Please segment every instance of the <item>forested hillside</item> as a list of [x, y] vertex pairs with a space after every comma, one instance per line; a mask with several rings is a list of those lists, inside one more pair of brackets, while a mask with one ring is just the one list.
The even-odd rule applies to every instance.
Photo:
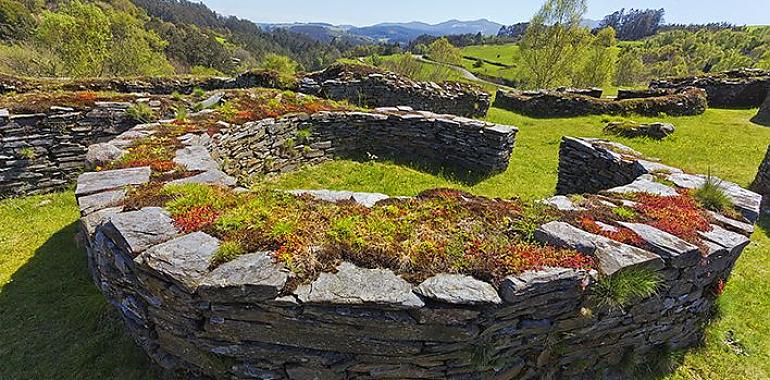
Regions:
[[75, 76], [162, 75], [176, 73], [210, 74], [231, 73], [259, 66], [265, 57], [272, 54], [285, 55], [300, 63], [305, 70], [317, 69], [337, 60], [350, 46], [339, 43], [332, 44], [315, 41], [306, 36], [284, 30], [264, 31], [251, 21], [218, 15], [202, 4], [181, 0], [0, 0], [0, 72], [31, 76]]

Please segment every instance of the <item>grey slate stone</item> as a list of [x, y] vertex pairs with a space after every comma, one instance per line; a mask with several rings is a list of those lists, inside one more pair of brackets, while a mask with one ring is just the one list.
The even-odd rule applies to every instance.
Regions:
[[173, 221], [163, 209], [151, 207], [140, 210], [116, 214], [110, 217], [108, 222], [103, 226], [105, 234], [111, 238], [114, 242], [128, 251], [134, 254], [138, 254], [155, 245], [169, 240], [177, 236], [179, 231], [174, 227]]
[[423, 301], [413, 293], [411, 285], [403, 279], [394, 274], [391, 270], [383, 269], [369, 269], [359, 268], [350, 263], [346, 262], [338, 266], [337, 273], [322, 273], [317, 280], [308, 285], [302, 285], [294, 293], [301, 302], [317, 304], [337, 304], [360, 305], [372, 304], [390, 306], [400, 308], [419, 308], [424, 306]]
[[605, 275], [611, 275], [620, 270], [631, 267], [642, 267], [652, 270], [663, 269], [664, 263], [658, 255], [641, 249], [617, 242], [607, 238], [589, 233], [563, 222], [551, 222], [540, 227], [536, 232], [536, 239], [541, 242], [550, 244], [557, 247], [573, 249], [596, 258], [600, 272]]
[[80, 197], [77, 199], [81, 214], [86, 215], [98, 210], [112, 206], [123, 200], [126, 196], [126, 192], [123, 188], [118, 190], [109, 191], [98, 193], [91, 195]]
[[143, 167], [139, 168], [134, 168], [85, 173], [79, 176], [75, 193], [77, 197], [92, 194], [103, 191], [116, 189], [131, 185], [139, 185], [149, 182], [151, 171], [150, 167]]
[[468, 276], [455, 274], [439, 274], [428, 279], [421, 283], [414, 291], [423, 297], [451, 304], [461, 305], [494, 304], [498, 304], [502, 302], [496, 291], [492, 285], [486, 282], [480, 281]]
[[517, 275], [506, 277], [500, 285], [500, 294], [505, 301], [512, 303], [519, 301], [518, 297], [522, 295], [530, 296], [533, 295], [543, 294], [567, 287], [571, 285], [578, 286], [590, 276], [589, 272], [566, 268], [545, 268], [541, 270], [527, 271]]
[[86, 168], [92, 169], [98, 166], [104, 166], [117, 160], [125, 154], [124, 150], [110, 143], [97, 143], [89, 146], [86, 155]]
[[184, 167], [190, 171], [202, 171], [219, 170], [219, 165], [211, 156], [208, 150], [204, 146], [193, 145], [177, 150], [173, 162]]
[[585, 208], [582, 208], [575, 205], [569, 197], [561, 195], [542, 200], [542, 203], [549, 205], [559, 210], [564, 211], [578, 211], [585, 210]]
[[733, 232], [727, 230], [715, 225], [712, 225], [712, 231], [706, 232], [699, 232], [699, 235], [703, 238], [725, 248], [732, 254], [738, 254], [750, 243], [750, 239], [743, 235]]
[[275, 299], [282, 290], [290, 276], [290, 272], [276, 262], [267, 252], [260, 252], [243, 255], [230, 262], [223, 264], [210, 273], [201, 283], [198, 291], [202, 298], [211, 302], [232, 303], [249, 303]]
[[670, 173], [684, 173], [681, 169], [666, 165], [656, 162], [640, 159], [636, 161], [636, 164], [642, 167], [647, 173], [651, 174], [656, 172], [663, 173], [663, 172]]
[[619, 224], [629, 229], [635, 233], [647, 243], [652, 251], [664, 258], [669, 258], [676, 267], [683, 267], [696, 264], [700, 258], [700, 251], [698, 247], [683, 240], [671, 234], [645, 224], [620, 222]]
[[209, 267], [211, 260], [219, 247], [219, 240], [202, 232], [195, 232], [153, 247], [149, 249], [135, 259], [136, 263], [150, 269], [159, 276], [175, 283], [188, 293], [195, 293], [199, 285], [209, 273]]
[[190, 184], [188, 183], [204, 184], [219, 185], [231, 187], [235, 186], [237, 183], [236, 179], [217, 169], [213, 170], [210, 170], [200, 174], [190, 177], [180, 179], [169, 182], [167, 185], [176, 184]]
[[713, 212], [709, 212], [710, 216], [729, 230], [740, 233], [747, 236], [750, 236], [754, 233], [755, 229], [754, 225], [735, 220], [731, 218], [725, 216], [719, 213]]
[[224, 96], [224, 92], [218, 92], [198, 104], [198, 109], [205, 110], [213, 107], [221, 102]]
[[345, 191], [319, 190], [291, 190], [290, 193], [298, 196], [305, 195], [309, 195], [319, 200], [331, 202], [349, 201], [353, 201], [367, 207], [373, 207], [378, 202], [382, 200], [389, 199], [390, 197], [386, 195], [378, 193], [365, 193]]
[[654, 182], [650, 176], [646, 175], [641, 177], [632, 183], [627, 185], [606, 190], [606, 193], [624, 194], [635, 193], [644, 193], [662, 196], [674, 196], [678, 195], [675, 189], [660, 183]]

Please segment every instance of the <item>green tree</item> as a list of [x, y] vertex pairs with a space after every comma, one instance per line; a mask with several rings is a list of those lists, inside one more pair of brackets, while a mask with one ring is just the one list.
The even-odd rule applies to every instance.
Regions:
[[461, 64], [461, 54], [460, 50], [451, 44], [447, 38], [443, 37], [436, 40], [427, 47], [427, 55], [433, 60], [444, 63], [455, 65]]
[[28, 37], [30, 31], [34, 29], [35, 25], [35, 21], [30, 12], [23, 4], [13, 0], [0, 0], [0, 38], [5, 40], [9, 39], [22, 40]]
[[58, 12], [44, 11], [36, 35], [43, 46], [47, 46], [54, 51], [61, 60], [64, 75], [79, 76], [97, 76], [103, 74], [104, 62], [109, 56], [110, 28], [110, 20], [99, 7], [93, 4], [85, 4], [78, 0], [74, 0], [61, 6]]
[[533, 17], [521, 42], [521, 55], [527, 82], [529, 87], [538, 88], [550, 88], [569, 81], [569, 75], [573, 69], [574, 57], [580, 54], [587, 43], [584, 31], [580, 23], [587, 9], [586, 0], [547, 0], [543, 6]]
[[611, 27], [606, 27], [597, 32], [596, 36], [591, 39], [591, 43], [586, 47], [581, 61], [575, 72], [573, 79], [573, 85], [579, 87], [605, 86], [610, 84], [614, 76], [617, 65], [618, 51], [615, 30]]
[[619, 86], [635, 86], [640, 84], [647, 80], [648, 76], [647, 72], [647, 68], [643, 62], [640, 54], [638, 50], [630, 50], [623, 53], [620, 57], [617, 65], [617, 69], [615, 77], [615, 84]]
[[157, 34], [144, 30], [144, 24], [138, 19], [125, 12], [114, 12], [110, 13], [110, 32], [111, 36], [107, 58], [105, 62], [105, 73], [111, 76], [134, 75], [163, 75], [172, 74], [174, 70], [162, 52], [166, 44]]

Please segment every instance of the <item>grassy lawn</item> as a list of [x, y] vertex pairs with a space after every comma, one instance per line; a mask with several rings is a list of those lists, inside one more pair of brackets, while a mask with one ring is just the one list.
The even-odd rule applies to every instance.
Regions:
[[[0, 201], [0, 368], [0, 379], [153, 379], [143, 355], [123, 333], [122, 323], [91, 282], [84, 253], [74, 242], [78, 214], [71, 191], [59, 194]], [[560, 136], [602, 136], [603, 117], [539, 120], [493, 109], [488, 120], [518, 126], [521, 130], [508, 171], [475, 184], [460, 184], [447, 177], [385, 163], [338, 161], [304, 169], [270, 181], [270, 186], [292, 188], [324, 188], [382, 192], [391, 195], [412, 195], [431, 187], [457, 187], [489, 196], [539, 198], [552, 194], [555, 186]], [[670, 379], [770, 379], [770, 266], [770, 219], [765, 218], [739, 263], [720, 303], [721, 317], [709, 327], [705, 345], [688, 353], [682, 365]], [[756, 111], [709, 110], [704, 116], [663, 119], [677, 125], [677, 133], [665, 141], [614, 139], [667, 163], [695, 172], [710, 172], [743, 185], [751, 183], [770, 140], [770, 129], [755, 126], [747, 122]], [[639, 122], [653, 119], [633, 118]]]

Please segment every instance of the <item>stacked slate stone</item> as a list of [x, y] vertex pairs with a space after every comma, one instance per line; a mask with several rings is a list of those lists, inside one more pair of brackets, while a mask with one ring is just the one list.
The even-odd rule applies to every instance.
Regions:
[[589, 96], [564, 92], [545, 91], [529, 92], [498, 90], [494, 105], [496, 107], [532, 117], [571, 117], [591, 115], [613, 115], [636, 114], [646, 116], [657, 116], [661, 114], [676, 116], [698, 115], [704, 113], [707, 107], [706, 92], [696, 87], [688, 87], [663, 96], [651, 97], [616, 99], [599, 99]]
[[760, 166], [757, 174], [751, 186], [752, 190], [764, 196], [764, 206], [767, 207], [767, 201], [770, 200], [770, 148], [769, 147], [766, 155]]
[[65, 107], [52, 107], [48, 113], [11, 115], [7, 110], [0, 110], [0, 197], [14, 195], [35, 194], [47, 192], [64, 187], [71, 183], [83, 168], [88, 146], [115, 136], [137, 124], [126, 116], [126, 110], [132, 103], [97, 102], [93, 109], [76, 109]]
[[224, 170], [232, 175], [272, 174], [290, 171], [305, 163], [314, 164], [337, 157], [348, 158], [375, 157], [451, 170], [461, 175], [487, 176], [507, 170], [514, 144], [517, 128], [449, 115], [442, 115], [401, 107], [397, 108], [381, 108], [372, 113], [358, 112], [325, 112], [288, 116], [277, 120], [269, 119], [230, 128], [220, 136], [215, 136], [213, 143], [216, 158], [224, 162]]
[[[632, 247], [557, 221], [540, 226], [535, 236], [543, 243], [578, 250], [596, 259], [596, 271], [545, 268], [508, 277], [497, 286], [463, 275], [440, 274], [414, 285], [389, 270], [361, 268], [346, 262], [309, 283], [290, 286], [294, 274], [273, 259], [271, 252], [252, 252], [211, 270], [210, 262], [221, 242], [203, 232], [184, 234], [177, 230], [167, 212], [159, 207], [126, 212], [119, 205], [126, 188], [150, 181], [149, 167], [82, 174], [76, 188], [92, 276], [105, 297], [119, 310], [131, 335], [165, 373], [183, 379], [511, 379], [556, 378], [585, 379], [612, 376], [625, 357], [646, 355], [655, 349], [692, 347], [701, 337], [715, 300], [710, 290], [728, 277], [754, 226], [716, 214], [712, 231], [700, 234], [707, 251], [647, 225], [628, 224], [647, 244], [649, 250]], [[620, 309], [603, 308], [591, 300], [599, 276], [608, 276], [643, 267], [666, 279], [658, 294]], [[186, 136], [187, 147], [177, 152], [177, 160], [190, 170], [212, 160], [204, 148], [206, 137]], [[370, 207], [387, 196], [323, 191], [303, 192], [329, 201], [349, 198]], [[601, 143], [585, 141], [581, 153], [614, 161], [617, 157]], [[701, 180], [670, 167], [674, 184], [686, 187]], [[650, 188], [643, 175], [616, 192], [643, 191]], [[575, 208], [567, 197], [548, 200], [562, 209]], [[750, 222], [755, 222], [759, 207], [743, 210]], [[673, 187], [653, 188], [661, 194], [676, 193]], [[585, 166], [583, 176], [592, 176], [592, 167]], [[654, 164], [640, 163], [650, 169]]]
[[0, 95], [11, 92], [22, 93], [36, 91], [89, 91], [129, 93], [163, 94], [167, 95], [176, 92], [184, 94], [188, 94], [199, 88], [208, 91], [224, 89], [253, 88], [259, 87], [268, 88], [282, 88], [286, 86], [279, 80], [277, 73], [266, 71], [249, 71], [234, 77], [212, 77], [206, 78], [184, 77], [151, 77], [129, 78], [97, 78], [73, 80], [67, 79], [49, 79], [42, 81], [23, 79], [5, 75], [0, 76]]
[[[568, 194], [595, 193], [613, 188], [634, 189], [641, 192], [674, 196], [669, 187], [650, 179], [651, 174], [665, 173], [665, 180], [683, 189], [694, 189], [703, 185], [709, 176], [688, 174], [679, 169], [664, 165], [643, 158], [641, 154], [621, 144], [599, 139], [564, 137], [561, 142], [557, 186], [557, 194], [563, 195]], [[750, 221], [756, 222], [761, 202], [761, 196], [745, 189], [736, 184], [713, 177], [713, 181], [717, 183], [739, 211]]]
[[751, 121], [757, 124], [770, 127], [770, 91], [768, 91], [768, 95], [763, 103], [760, 107], [758, 113]]
[[650, 85], [650, 89], [668, 89], [681, 90], [688, 87], [697, 87], [703, 89], [707, 92], [709, 106], [717, 108], [752, 108], [759, 107], [767, 97], [770, 86], [770, 72], [753, 69], [741, 69], [737, 70], [700, 76], [676, 78], [653, 81]]
[[351, 66], [337, 65], [326, 70], [306, 76], [300, 80], [299, 91], [334, 100], [346, 100], [354, 104], [369, 107], [386, 107], [407, 106], [415, 109], [471, 117], [484, 117], [490, 106], [490, 95], [473, 85], [451, 82], [438, 84], [433, 82], [418, 82], [392, 72], [372, 72]]
[[675, 92], [675, 90], [669, 89], [654, 89], [651, 88], [647, 89], [619, 89], [618, 94], [616, 98], [617, 100], [634, 99], [638, 99], [658, 97], [666, 96], [671, 94]]

